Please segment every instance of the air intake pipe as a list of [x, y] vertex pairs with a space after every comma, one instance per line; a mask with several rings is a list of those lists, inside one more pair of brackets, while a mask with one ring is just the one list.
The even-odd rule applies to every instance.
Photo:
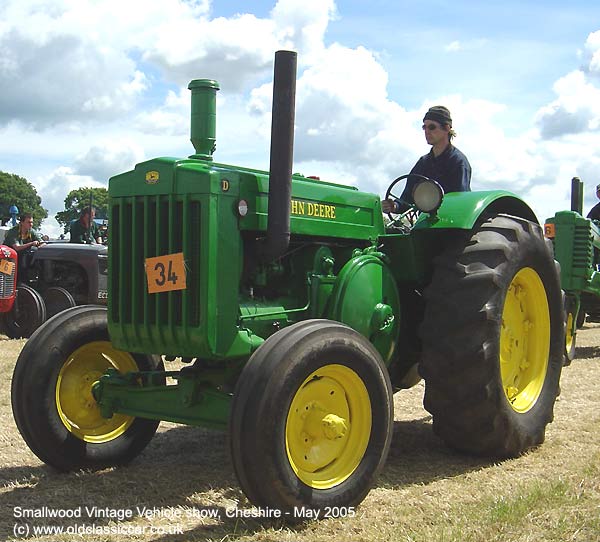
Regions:
[[291, 181], [293, 157], [297, 53], [292, 51], [282, 51], [275, 52], [273, 92], [269, 182], [267, 236], [262, 244], [260, 252], [261, 260], [266, 263], [276, 260], [284, 254], [289, 246], [290, 236]]
[[188, 88], [192, 91], [191, 104], [191, 114], [190, 139], [197, 153], [190, 156], [192, 158], [211, 161], [216, 145], [216, 94], [219, 89], [219, 85], [216, 81], [207, 79], [198, 79], [190, 82]]

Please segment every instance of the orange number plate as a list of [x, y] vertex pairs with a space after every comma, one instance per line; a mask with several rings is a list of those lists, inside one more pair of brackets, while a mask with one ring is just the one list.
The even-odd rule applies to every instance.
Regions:
[[146, 273], [147, 277], [148, 291], [150, 294], [176, 290], [181, 290], [186, 289], [186, 277], [183, 253], [173, 254], [149, 258], [145, 260]]
[[0, 272], [7, 275], [11, 275], [13, 272], [14, 268], [14, 264], [12, 261], [6, 260], [0, 260]]
[[545, 237], [549, 238], [550, 239], [555, 238], [555, 224], [551, 223], [546, 223], [544, 226], [544, 231]]

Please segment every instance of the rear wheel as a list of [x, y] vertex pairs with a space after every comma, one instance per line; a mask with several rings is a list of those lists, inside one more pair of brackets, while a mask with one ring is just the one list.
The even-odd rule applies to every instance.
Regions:
[[44, 291], [43, 296], [44, 302], [46, 306], [47, 316], [48, 319], [57, 314], [69, 308], [76, 306], [76, 302], [70, 292], [61, 287], [50, 287]]
[[545, 243], [538, 225], [515, 217], [497, 216], [480, 225], [474, 232], [447, 249], [438, 259], [432, 282], [426, 291], [427, 306], [422, 330], [423, 354], [420, 370], [426, 382], [424, 405], [433, 415], [434, 431], [452, 447], [470, 452], [503, 457], [515, 456], [543, 442], [546, 425], [553, 419], [553, 408], [558, 392], [565, 345], [563, 304], [556, 265]]
[[581, 329], [585, 323], [586, 319], [586, 314], [582, 307], [580, 305], [580, 309], [578, 313], [576, 323], [577, 329]]
[[86, 306], [65, 311], [46, 323], [25, 345], [16, 363], [12, 384], [12, 408], [17, 427], [30, 448], [42, 461], [61, 470], [70, 470], [85, 467], [93, 468], [126, 463], [139, 454], [152, 438], [159, 422], [115, 413], [110, 419], [103, 418], [92, 394], [92, 385], [110, 367], [122, 373], [134, 371], [155, 370], [163, 368], [159, 357], [127, 353], [113, 348], [108, 339], [106, 308]]
[[307, 507], [313, 509], [354, 506], [364, 499], [387, 456], [392, 432], [393, 410], [391, 385], [385, 368], [378, 353], [364, 337], [345, 325], [326, 320], [310, 320], [295, 324], [271, 336], [255, 353], [244, 367], [236, 388], [230, 420], [232, 457], [237, 475], [244, 492], [254, 504], [285, 511], [293, 511], [294, 507]]
[[16, 299], [10, 312], [2, 313], [3, 327], [7, 335], [11, 338], [27, 338], [31, 336], [37, 328], [41, 326], [46, 320], [46, 309], [44, 301], [38, 292], [32, 288], [24, 284], [18, 284]]

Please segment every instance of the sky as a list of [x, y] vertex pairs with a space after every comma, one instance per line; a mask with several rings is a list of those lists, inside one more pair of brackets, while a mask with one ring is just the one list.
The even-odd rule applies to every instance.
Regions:
[[107, 186], [108, 178], [146, 159], [161, 156], [187, 157], [195, 152], [189, 140], [189, 81], [196, 78], [218, 79], [216, 162], [268, 170], [273, 59], [278, 48], [298, 51], [294, 171], [383, 195], [390, 181], [410, 170], [418, 158], [428, 151], [421, 129], [423, 115], [431, 105], [446, 105], [452, 112], [457, 147], [467, 155], [472, 167], [472, 190], [509, 189], [530, 203], [540, 221], [570, 206], [570, 179], [578, 175], [585, 183], [584, 213], [596, 202], [595, 187], [600, 181], [600, 4], [597, 0], [545, 1], [415, 0], [254, 0], [0, 0], [0, 170], [22, 175], [35, 186], [50, 217], [43, 222], [41, 231], [55, 237], [61, 230], [53, 218], [70, 190], [85, 186]]

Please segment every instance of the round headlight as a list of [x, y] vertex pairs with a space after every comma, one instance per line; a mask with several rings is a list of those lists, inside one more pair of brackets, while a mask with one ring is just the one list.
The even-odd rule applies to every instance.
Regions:
[[420, 211], [428, 213], [436, 211], [440, 206], [442, 202], [444, 193], [443, 189], [440, 184], [433, 180], [427, 179], [428, 180], [422, 179], [417, 182], [414, 187], [412, 192], [413, 200], [416, 206]]
[[239, 200], [238, 205], [238, 212], [239, 216], [244, 217], [247, 215], [248, 211], [248, 203], [244, 200]]

